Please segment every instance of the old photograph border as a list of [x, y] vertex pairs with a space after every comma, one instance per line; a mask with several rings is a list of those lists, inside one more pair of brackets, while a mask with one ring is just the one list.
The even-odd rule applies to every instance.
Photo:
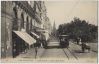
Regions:
[[[75, 62], [74, 60], [68, 61], [68, 60], [64, 60], [64, 58], [60, 58], [60, 60], [58, 58], [49, 58], [49, 59], [36, 59], [34, 58], [34, 59], [30, 58], [29, 59], [27, 58], [28, 59], [22, 60], [21, 58], [20, 60], [19, 59], [15, 59], [15, 62], [13, 61], [14, 58], [11, 59], [9, 56], [8, 59], [5, 59], [5, 61], [7, 61], [8, 63], [31, 63], [32, 64], [32, 63], [38, 63], [38, 64], [40, 63], [40, 64], [42, 64], [42, 63], [59, 63], [60, 64], [60, 63], [63, 63], [66, 64], [67, 63], [68, 64], [69, 63], [69, 64], [72, 64], [73, 63], [73, 64], [77, 64], [77, 63], [82, 64], [83, 62], [84, 64], [97, 64], [99, 60], [98, 59], [99, 56], [97, 58], [98, 61], [94, 63], [93, 61], [91, 62], [90, 60], [87, 59], [87, 58], [83, 58], [85, 60], [86, 59], [86, 61], [88, 61], [88, 63], [85, 62], [85, 61], [82, 61], [82, 59], [79, 61], [78, 62]], [[97, 17], [99, 16], [99, 12], [98, 11], [99, 11], [99, 0], [98, 0], [98, 2], [97, 2], [98, 4], [97, 4], [97, 10], [98, 10], [97, 12], [98, 14], [97, 14]], [[1, 63], [6, 63], [6, 62], [2, 62], [3, 59], [1, 58], [1, 61], [0, 61]], [[2, 29], [1, 26], [2, 23], [0, 22], [0, 29]], [[1, 47], [0, 47], [0, 51], [1, 51], [2, 44], [0, 43]], [[2, 16], [2, 13], [1, 13], [2, 11], [0, 10], [1, 12], [0, 12], [0, 16]], [[99, 21], [99, 19], [97, 18], [97, 23], [99, 24], [98, 21]], [[54, 0], [54, 3], [55, 1], [60, 1], [60, 0]], [[2, 35], [2, 33], [1, 33], [2, 31], [0, 31], [0, 35]], [[0, 3], [0, 6], [2, 10], [1, 3]], [[44, 49], [38, 49], [44, 51]], [[45, 1], [45, 0], [40, 0], [40, 1]], [[27, 35], [29, 37], [32, 39], [30, 36]], [[42, 52], [39, 52], [40, 55]], [[37, 27], [34, 28], [39, 29]], [[17, 36], [18, 34], [17, 34], [18, 32], [16, 32]], [[35, 0], [35, 1], [38, 1], [38, 0]], [[13, 19], [9, 17], [10, 19]], [[17, 29], [20, 30], [20, 28]], [[25, 31], [25, 30], [22, 30], [22, 31]], [[74, 61], [74, 62], [71, 62], [71, 61]], [[26, 35], [24, 32], [23, 33]], [[32, 0], [30, 0], [31, 2]], [[2, 19], [2, 17], [0, 19]], [[8, 43], [7, 45], [9, 45]], [[9, 61], [8, 59], [10, 59]], [[49, 1], [49, 0], [46, 1]], [[64, 1], [64, 0], [61, 0]], [[2, 37], [0, 38], [1, 39]], [[99, 45], [99, 42], [98, 45]], [[92, 58], [89, 58], [92, 59]], [[73, 1], [71, 0], [71, 1]], [[53, 23], [54, 24], [54, 22]], [[98, 36], [99, 37], [99, 35]], [[34, 50], [34, 51], [36, 51]], [[52, 1], [52, 0], [51, 0]], [[95, 0], [96, 1], [96, 0]], [[0, 1], [1, 2], [1, 1]], [[27, 10], [28, 11], [28, 10]], [[10, 12], [9, 12], [10, 13]], [[32, 16], [32, 15], [31, 15]], [[35, 17], [34, 17], [35, 18]], [[2, 21], [2, 20], [1, 20]], [[9, 20], [8, 20], [9, 21]], [[38, 20], [39, 21], [39, 20]], [[56, 22], [57, 23], [57, 22]], [[10, 27], [10, 26], [9, 26]], [[99, 27], [98, 27], [99, 28]], [[15, 28], [16, 29], [16, 28]], [[99, 29], [98, 29], [99, 30]], [[14, 31], [15, 32], [15, 31]], [[19, 35], [20, 35], [20, 34]], [[1, 41], [1, 40], [0, 40]], [[31, 40], [32, 41], [32, 40]], [[30, 44], [31, 44], [31, 43]], [[32, 47], [32, 46], [31, 46]], [[42, 47], [41, 47], [42, 48]], [[99, 51], [99, 50], [98, 50]], [[1, 53], [0, 53], [1, 54]], [[99, 53], [98, 53], [99, 54]], [[34, 54], [35, 55], [35, 54]], [[19, 60], [19, 61], [18, 61]], [[13, 62], [12, 61], [13, 61]]]

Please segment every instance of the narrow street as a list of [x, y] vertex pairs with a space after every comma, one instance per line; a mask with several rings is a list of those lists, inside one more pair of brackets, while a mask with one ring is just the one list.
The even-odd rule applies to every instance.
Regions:
[[[58, 39], [57, 39], [53, 37], [51, 37], [51, 39], [48, 45], [48, 50], [47, 48], [43, 54], [42, 54], [41, 58], [53, 58], [62, 59], [63, 58], [67, 60], [78, 60], [78, 58], [69, 50], [70, 48], [69, 49], [65, 48], [61, 48], [59, 47], [59, 43]], [[70, 45], [71, 45], [71, 44], [70, 43]]]
[[[47, 59], [52, 58], [52, 59], [55, 58], [56, 59], [57, 58], [58, 60], [64, 58], [67, 61], [69, 60], [69, 61], [72, 61], [72, 60], [77, 62], [77, 61], [79, 62], [80, 61], [81, 63], [82, 59], [85, 59], [84, 61], [88, 60], [89, 62], [93, 60], [93, 62], [96, 62], [97, 61], [97, 58], [96, 57], [97, 57], [97, 53], [95, 53], [95, 52], [91, 51], [88, 53], [88, 52], [82, 53], [82, 51], [81, 51], [81, 46], [78, 45], [70, 41], [69, 43], [71, 44], [70, 44], [68, 49], [67, 48], [60, 48], [58, 47], [59, 46], [59, 41], [56, 38], [51, 37], [51, 39], [49, 43], [48, 46], [49, 48], [45, 50], [41, 57], [40, 58], [47, 58]], [[87, 57], [87, 58], [86, 57]], [[86, 59], [85, 58], [86, 58]], [[91, 58], [91, 59], [90, 59]]]

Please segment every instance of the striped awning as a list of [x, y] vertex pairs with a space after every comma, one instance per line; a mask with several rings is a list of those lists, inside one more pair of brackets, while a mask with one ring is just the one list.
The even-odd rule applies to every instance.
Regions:
[[30, 45], [34, 44], [35, 42], [36, 44], [36, 40], [27, 33], [24, 31], [25, 32], [21, 31], [12, 31], [14, 32], [22, 39], [27, 43]]
[[32, 34], [38, 38], [40, 37], [40, 36], [33, 32], [31, 32]]

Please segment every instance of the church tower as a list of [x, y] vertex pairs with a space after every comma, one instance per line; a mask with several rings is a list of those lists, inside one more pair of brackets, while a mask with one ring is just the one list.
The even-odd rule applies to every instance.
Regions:
[[56, 36], [56, 27], [55, 20], [53, 24], [52, 35], [55, 36]]

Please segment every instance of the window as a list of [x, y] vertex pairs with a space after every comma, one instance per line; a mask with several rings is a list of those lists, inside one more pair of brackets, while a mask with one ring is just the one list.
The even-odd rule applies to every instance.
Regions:
[[13, 23], [13, 30], [18, 30], [18, 24], [17, 13], [17, 8], [15, 6], [13, 9], [14, 16]]
[[24, 28], [24, 16], [22, 12], [21, 17], [22, 21], [21, 22], [21, 28]]

